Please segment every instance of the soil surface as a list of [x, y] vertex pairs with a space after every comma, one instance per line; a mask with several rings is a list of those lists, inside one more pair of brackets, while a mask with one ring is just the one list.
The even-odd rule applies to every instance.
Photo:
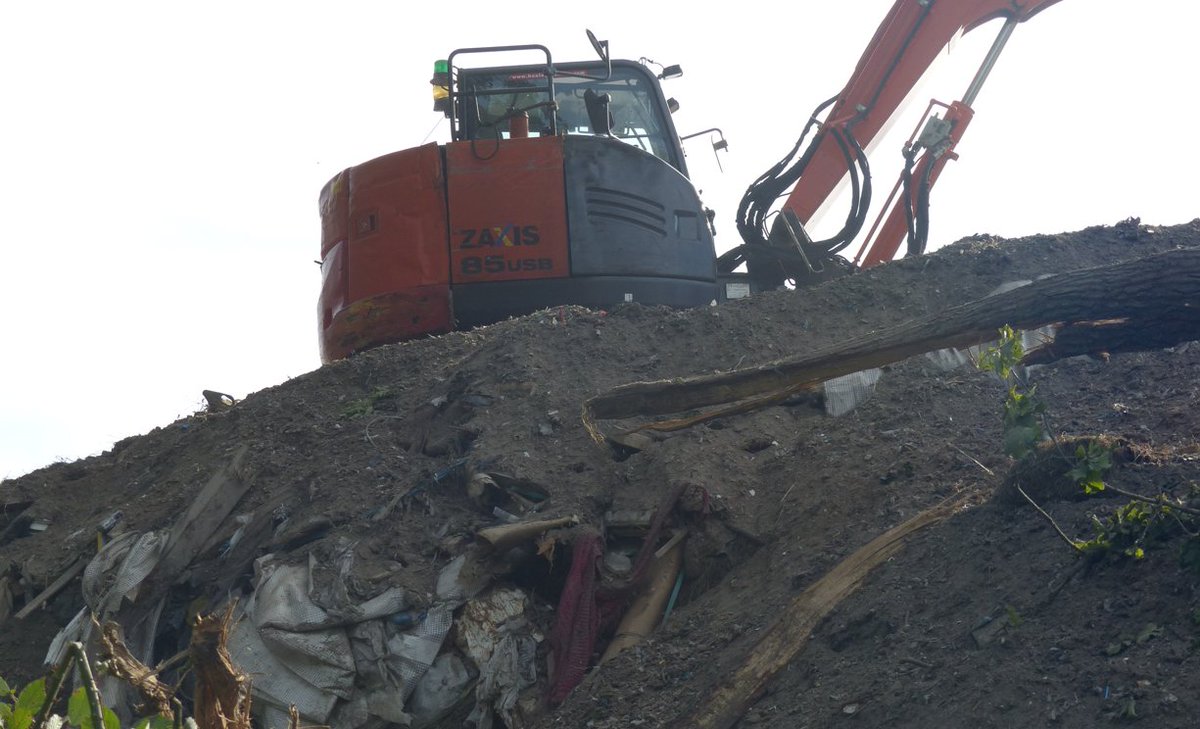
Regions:
[[[0, 484], [0, 575], [7, 575], [14, 613], [78, 559], [96, 553], [96, 526], [119, 509], [124, 529], [143, 531], [170, 526], [242, 445], [247, 447], [241, 476], [251, 487], [222, 526], [173, 591], [159, 634], [157, 661], [185, 645], [188, 606], [214, 606], [252, 585], [253, 559], [267, 551], [320, 558], [342, 539], [355, 542], [358, 596], [364, 599], [393, 584], [429, 596], [440, 570], [473, 542], [476, 531], [500, 523], [493, 510], [579, 517], [582, 526], [552, 531], [548, 548], [495, 579], [530, 593], [541, 632], [549, 637], [575, 539], [615, 510], [652, 510], [676, 487], [704, 494], [704, 519], [688, 515], [683, 584], [669, 618], [647, 641], [590, 672], [563, 703], [524, 723], [536, 727], [675, 727], [749, 657], [761, 637], [793, 600], [843, 559], [888, 529], [950, 497], [967, 495], [969, 506], [914, 537], [833, 610], [737, 725], [762, 727], [1099, 726], [1141, 719], [1149, 727], [1193, 727], [1200, 707], [1200, 578], [1179, 559], [1189, 540], [1180, 530], [1144, 542], [1145, 557], [1079, 558], [1046, 516], [1072, 538], [1085, 539], [1127, 499], [1054, 487], [1066, 468], [1021, 466], [1003, 452], [1005, 383], [970, 366], [947, 371], [921, 356], [886, 367], [871, 397], [843, 416], [828, 416], [818, 400], [803, 398], [672, 433], [637, 451], [593, 442], [579, 419], [583, 400], [620, 384], [726, 371], [808, 351], [984, 296], [1000, 285], [1200, 245], [1200, 223], [1157, 228], [1128, 222], [1012, 241], [977, 235], [922, 258], [907, 259], [804, 290], [767, 293], [708, 309], [681, 311], [626, 305], [604, 313], [565, 306], [471, 331], [372, 350], [247, 397], [225, 411], [197, 414], [119, 443], [103, 455], [53, 466]], [[1183, 497], [1200, 479], [1200, 347], [1191, 342], [1167, 350], [1071, 358], [1029, 372], [1056, 438], [1108, 436], [1125, 445], [1105, 482], [1128, 491]], [[16, 685], [44, 673], [41, 661], [54, 634], [84, 605], [78, 578], [32, 615], [0, 625], [0, 675]], [[254, 515], [268, 519], [258, 541], [226, 560], [218, 556], [236, 529]], [[499, 487], [472, 497], [472, 475], [490, 473]], [[547, 691], [546, 642], [539, 647], [539, 692]], [[1013, 493], [1018, 482], [1047, 514]]]

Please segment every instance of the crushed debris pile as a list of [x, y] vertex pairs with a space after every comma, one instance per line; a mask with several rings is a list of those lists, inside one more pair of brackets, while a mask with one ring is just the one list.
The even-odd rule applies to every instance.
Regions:
[[[0, 485], [0, 676], [17, 685], [45, 673], [79, 641], [98, 652], [105, 622], [119, 627], [123, 662], [218, 716], [203, 725], [532, 728], [546, 727], [831, 726], [852, 718], [859, 727], [1098, 725], [1136, 717], [1159, 727], [1191, 727], [1200, 708], [1200, 573], [1185, 557], [1195, 536], [1144, 540], [1142, 558], [1078, 556], [1055, 531], [1088, 540], [1119, 502], [1061, 486], [1067, 468], [1003, 452], [1006, 385], [956, 352], [915, 356], [762, 406], [673, 430], [644, 430], [596, 444], [581, 419], [581, 404], [624, 383], [723, 373], [887, 330], [1001, 287], [1200, 245], [1200, 222], [1171, 227], [1140, 226], [1137, 221], [1012, 241], [982, 236], [800, 292], [783, 291], [687, 312], [625, 305], [606, 312], [560, 307], [469, 332], [372, 350], [238, 401], [214, 391], [210, 410], [118, 443], [106, 454], [58, 464]], [[1027, 374], [1046, 406], [1048, 431], [1069, 438], [1110, 438], [1122, 453], [1106, 479], [1119, 489], [1187, 504], [1200, 483], [1200, 351], [1193, 343], [1040, 363]], [[143, 715], [129, 682], [99, 682], [105, 699], [121, 716]], [[221, 639], [198, 654], [199, 625]]]

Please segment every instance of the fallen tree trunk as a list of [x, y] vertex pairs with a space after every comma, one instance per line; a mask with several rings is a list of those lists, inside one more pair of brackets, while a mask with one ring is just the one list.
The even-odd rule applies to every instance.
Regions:
[[[953, 307], [934, 315], [920, 318], [886, 331], [862, 336], [801, 355], [727, 373], [656, 382], [640, 382], [620, 386], [584, 402], [582, 419], [595, 436], [595, 420], [661, 415], [768, 395], [802, 391], [830, 378], [896, 362], [929, 351], [973, 346], [996, 338], [997, 330], [1006, 324], [1021, 330], [1052, 326], [1064, 337], [1039, 355], [1041, 361], [1097, 351], [1116, 351], [1158, 348], [1200, 337], [1200, 249], [1182, 249], [1115, 265], [1080, 270], [1048, 278], [1007, 292]], [[1097, 347], [1107, 328], [1111, 346]]]
[[898, 552], [909, 536], [954, 514], [968, 501], [968, 497], [960, 496], [923, 512], [877, 537], [842, 561], [827, 574], [792, 601], [763, 635], [740, 666], [712, 692], [702, 705], [674, 724], [679, 729], [728, 729], [736, 724], [754, 702], [762, 695], [771, 679], [787, 666], [804, 647], [815, 626], [842, 601], [860, 586], [871, 570]]

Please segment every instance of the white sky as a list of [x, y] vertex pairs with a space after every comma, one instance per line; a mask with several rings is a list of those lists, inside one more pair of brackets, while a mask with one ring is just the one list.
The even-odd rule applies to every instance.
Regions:
[[[716, 125], [731, 144], [720, 174], [703, 139], [689, 143], [693, 177], [718, 215], [718, 248], [735, 245], [734, 211], [744, 187], [790, 148], [811, 108], [840, 89], [892, 0], [745, 2], [706, 9], [697, 3], [640, 3], [629, 13], [607, 3], [551, 4], [364, 2], [68, 2], [6, 3], [0, 11], [0, 222], [5, 252], [0, 314], [0, 478], [14, 477], [59, 459], [81, 458], [200, 409], [202, 388], [243, 396], [315, 369], [319, 226], [316, 202], [322, 184], [341, 169], [424, 141], [441, 117], [431, 111], [429, 80], [433, 61], [460, 47], [523, 43], [548, 44], [559, 61], [592, 59], [584, 28], [610, 40], [613, 56], [682, 64], [686, 74], [665, 87], [683, 105], [675, 120], [682, 135]], [[1199, 163], [1196, 28], [1200, 27], [1200, 5], [1179, 0], [1064, 0], [1019, 28], [975, 106], [977, 116], [933, 196], [931, 245], [939, 245], [979, 232], [1009, 237], [1074, 230], [1138, 215], [1147, 224], [1178, 224], [1200, 216], [1190, 178]], [[994, 23], [961, 39], [910, 110], [918, 116], [929, 96], [949, 102], [961, 95], [999, 25]], [[872, 160], [880, 200], [899, 166], [900, 138], [877, 147]], [[917, 120], [906, 117], [895, 126], [905, 136]], [[445, 121], [430, 138], [446, 141]]]

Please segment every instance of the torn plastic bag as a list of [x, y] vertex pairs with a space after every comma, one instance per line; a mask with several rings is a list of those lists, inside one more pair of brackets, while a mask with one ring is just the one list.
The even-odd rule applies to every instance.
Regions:
[[501, 587], [467, 603], [463, 609], [458, 622], [457, 638], [460, 649], [478, 666], [482, 666], [488, 661], [501, 637], [499, 627], [511, 620], [525, 615], [527, 600], [525, 593], [515, 588]]
[[136, 599], [137, 589], [159, 562], [166, 548], [169, 538], [168, 529], [143, 534], [125, 533], [108, 542], [85, 568], [82, 581], [82, 589], [85, 601], [102, 620], [108, 617], [118, 609], [123, 598]]
[[446, 605], [438, 605], [428, 610], [425, 619], [410, 630], [398, 634], [390, 638], [387, 643], [389, 653], [386, 660], [388, 666], [401, 683], [404, 698], [407, 698], [415, 689], [422, 677], [434, 662], [453, 623], [452, 609]]
[[498, 588], [466, 604], [460, 616], [457, 627], [458, 645], [479, 668], [479, 680], [476, 686], [476, 707], [469, 718], [480, 729], [489, 729], [494, 726], [495, 715], [499, 715], [510, 729], [521, 725], [513, 714], [521, 693], [526, 688], [535, 684], [537, 679], [536, 660], [537, 645], [543, 637], [527, 619], [528, 599], [524, 592], [515, 588]]
[[477, 551], [469, 551], [451, 560], [439, 573], [436, 584], [436, 593], [438, 600], [447, 602], [455, 607], [472, 598], [485, 588], [491, 579], [491, 574], [483, 567]]
[[305, 720], [343, 729], [372, 726], [381, 722], [405, 725], [411, 720], [403, 705], [434, 661], [452, 624], [451, 606], [443, 604], [426, 609], [424, 618], [405, 631], [387, 619], [410, 608], [403, 590], [394, 586], [361, 603], [353, 603], [346, 584], [353, 565], [353, 543], [337, 545], [329, 562], [319, 562], [312, 553], [306, 565], [286, 564], [270, 555], [258, 559], [256, 589], [245, 610], [246, 618], [238, 624], [228, 644], [236, 665], [254, 677], [253, 690], [265, 710], [296, 706]]
[[517, 618], [498, 627], [497, 634], [499, 639], [486, 663], [480, 667], [480, 675], [476, 690], [476, 709], [472, 715], [479, 729], [493, 729], [495, 714], [503, 720], [503, 727], [518, 729], [526, 724], [515, 714], [522, 691], [537, 683], [536, 655], [538, 639], [532, 626], [525, 618]]
[[339, 626], [327, 627], [332, 621], [326, 612], [312, 602], [308, 595], [308, 567], [267, 562], [262, 567], [250, 616], [261, 640], [277, 660], [290, 667], [295, 674], [319, 690], [349, 699], [354, 683], [355, 668], [347, 632]]
[[419, 683], [412, 695], [408, 707], [417, 726], [430, 726], [439, 720], [465, 697], [472, 687], [476, 675], [457, 652], [449, 651], [439, 655]]

